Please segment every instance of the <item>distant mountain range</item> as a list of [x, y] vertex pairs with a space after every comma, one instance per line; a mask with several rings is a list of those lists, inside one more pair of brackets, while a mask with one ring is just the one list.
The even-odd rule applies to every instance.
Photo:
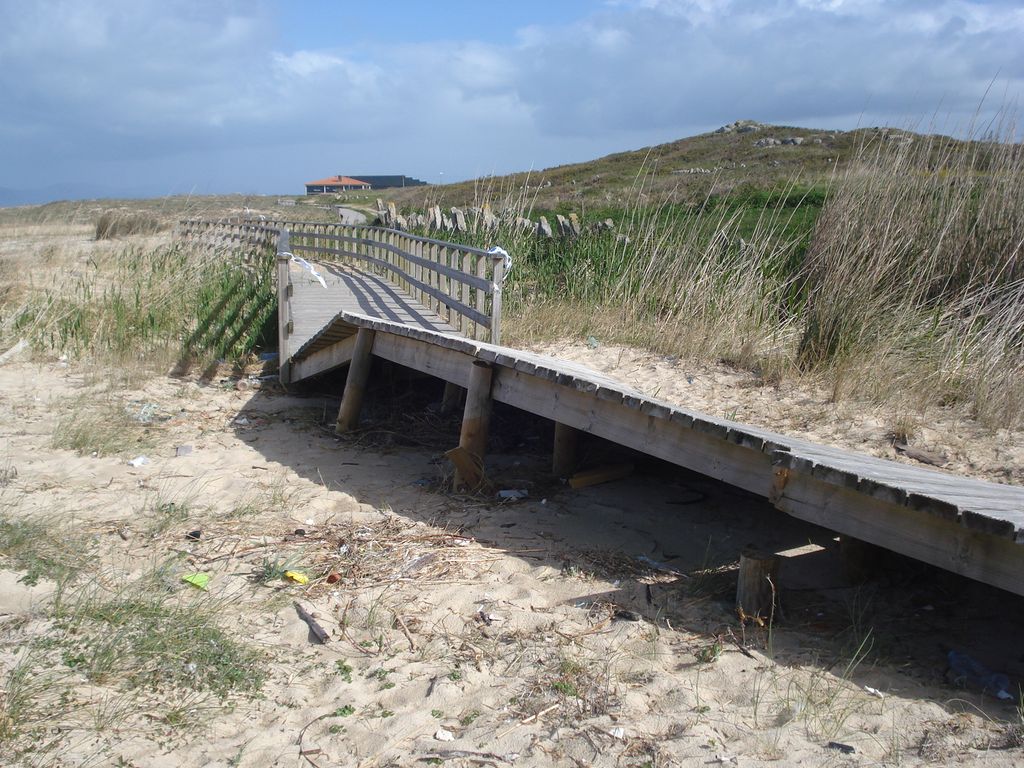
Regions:
[[166, 189], [138, 187], [125, 188], [89, 183], [58, 183], [36, 188], [23, 189], [0, 187], [0, 207], [41, 204], [65, 200], [126, 199], [148, 198], [164, 196], [168, 194]]
[[[68, 184], [55, 184], [33, 189], [19, 189], [0, 187], [0, 206], [4, 207], [45, 203], [60, 200], [89, 199], [113, 196], [116, 191], [111, 188], [83, 183], [72, 183]], [[118, 194], [119, 198], [125, 196]]]

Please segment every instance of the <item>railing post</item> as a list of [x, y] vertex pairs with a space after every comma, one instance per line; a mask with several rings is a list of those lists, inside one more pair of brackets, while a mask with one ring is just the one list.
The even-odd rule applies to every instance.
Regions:
[[492, 303], [490, 337], [490, 342], [497, 345], [501, 343], [502, 292], [504, 276], [504, 253], [492, 255], [493, 270], [492, 293]]
[[290, 380], [289, 343], [289, 337], [293, 329], [291, 318], [291, 307], [290, 303], [291, 293], [290, 264], [291, 257], [289, 232], [285, 229], [280, 229], [278, 234], [277, 255], [278, 307], [279, 342], [279, 377], [282, 384], [288, 384]]

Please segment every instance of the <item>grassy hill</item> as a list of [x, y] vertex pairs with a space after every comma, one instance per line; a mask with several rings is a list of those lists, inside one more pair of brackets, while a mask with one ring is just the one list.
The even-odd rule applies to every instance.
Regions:
[[[538, 171], [477, 179], [453, 184], [386, 191], [378, 194], [408, 208], [422, 209], [427, 204], [467, 206], [489, 201], [499, 206], [506, 203], [543, 210], [569, 209], [589, 214], [636, 203], [640, 194], [661, 201], [689, 204], [702, 201], [709, 194], [728, 195], [742, 187], [765, 188], [779, 187], [795, 182], [808, 187], [823, 182], [867, 144], [904, 142], [910, 134], [889, 129], [870, 128], [847, 132], [762, 124], [751, 121], [740, 121], [717, 131], [632, 151], [617, 153], [586, 162], [564, 165]], [[769, 139], [780, 141], [795, 139], [800, 143], [757, 146]]]

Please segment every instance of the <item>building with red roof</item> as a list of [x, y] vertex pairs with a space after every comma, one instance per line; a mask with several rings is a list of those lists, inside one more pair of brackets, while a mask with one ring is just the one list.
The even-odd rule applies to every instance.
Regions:
[[368, 182], [345, 176], [337, 175], [314, 181], [308, 182], [305, 185], [307, 195], [311, 195], [337, 193], [349, 191], [363, 191], [372, 189], [372, 185]]

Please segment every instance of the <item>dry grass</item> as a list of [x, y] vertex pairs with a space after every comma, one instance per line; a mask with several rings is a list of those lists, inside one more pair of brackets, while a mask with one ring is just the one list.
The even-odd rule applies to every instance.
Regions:
[[803, 367], [825, 369], [836, 379], [838, 392], [884, 400], [900, 396], [912, 401], [968, 403], [978, 418], [993, 427], [1019, 424], [1024, 404], [1024, 289], [1024, 147], [1009, 140], [977, 142], [966, 147], [935, 137], [896, 149], [884, 144], [863, 147], [859, 163], [838, 180], [830, 203], [819, 222], [806, 264], [807, 306], [798, 358]]
[[[727, 360], [777, 381], [786, 377], [809, 377], [830, 387], [837, 399], [869, 399], [901, 412], [922, 404], [961, 405], [988, 428], [1021, 425], [1024, 409], [1024, 147], [1012, 141], [1015, 129], [1008, 125], [1003, 139], [963, 142], [939, 136], [919, 136], [910, 143], [887, 140], [885, 133], [866, 133], [854, 159], [829, 183], [822, 212], [815, 224], [801, 209], [821, 205], [818, 191], [803, 201], [795, 185], [777, 194], [723, 203], [715, 198], [681, 213], [677, 205], [651, 203], [640, 174], [633, 198], [622, 213], [617, 233], [586, 232], [577, 240], [541, 242], [507, 222], [496, 234], [471, 236], [480, 244], [500, 241], [515, 257], [506, 290], [506, 337], [515, 344], [569, 335], [641, 346], [698, 360]], [[525, 193], [508, 201], [528, 216], [533, 201]]]
[[109, 211], [101, 214], [96, 223], [95, 232], [95, 239], [98, 240], [119, 238], [134, 235], [150, 235], [155, 234], [168, 228], [168, 224], [151, 215], [121, 211]]

